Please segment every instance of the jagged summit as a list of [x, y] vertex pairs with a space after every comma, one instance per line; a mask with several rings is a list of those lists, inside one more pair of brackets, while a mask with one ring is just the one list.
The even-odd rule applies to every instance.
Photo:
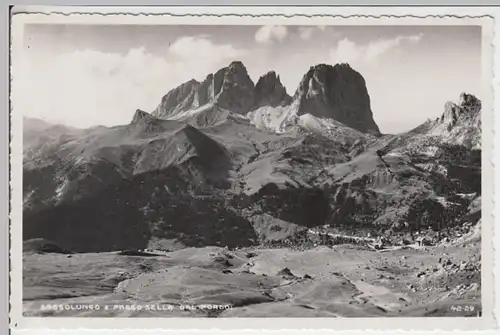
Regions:
[[151, 114], [156, 117], [165, 118], [169, 117], [174, 116], [179, 113], [190, 109], [194, 107], [198, 102], [199, 98], [196, 94], [200, 83], [193, 79], [169, 91], [162, 99], [160, 104], [155, 111]]
[[255, 94], [254, 92], [255, 99], [254, 108], [258, 108], [264, 106], [269, 106], [273, 107], [285, 105], [289, 104], [293, 100], [288, 94], [285, 88], [281, 82], [279, 75], [277, 75], [275, 71], [270, 71], [264, 75], [260, 77], [255, 87]]
[[433, 120], [428, 120], [419, 126], [408, 133], [436, 137], [445, 142], [465, 146], [469, 148], [477, 149], [481, 149], [481, 110], [482, 104], [480, 100], [472, 94], [462, 93], [458, 102], [447, 101], [444, 106], [444, 111], [440, 116]]
[[233, 61], [228, 66], [221, 69], [214, 73], [208, 74], [205, 80], [201, 83], [193, 79], [184, 83], [178, 87], [169, 91], [162, 99], [161, 103], [152, 114], [156, 117], [163, 118], [183, 118], [183, 113], [194, 110], [208, 104], [218, 105], [221, 108], [230, 110], [235, 113], [242, 114], [246, 113], [252, 108], [254, 101], [254, 84], [249, 76], [245, 67], [241, 61]]
[[232, 61], [227, 68], [230, 69], [232, 69], [236, 71], [241, 71], [247, 73], [246, 67], [244, 65], [241, 61]]
[[379, 129], [374, 120], [370, 105], [370, 98], [368, 94], [365, 81], [361, 74], [355, 70], [351, 68], [349, 64], [344, 63], [335, 65], [321, 64], [311, 67], [308, 72], [304, 75], [294, 96], [294, 100], [299, 100], [298, 115], [309, 114], [319, 118], [330, 118], [340, 122], [359, 131], [376, 135], [380, 134]]
[[308, 73], [320, 73], [327, 74], [328, 72], [329, 71], [334, 70], [338, 72], [342, 72], [346, 73], [353, 72], [357, 72], [351, 67], [349, 63], [337, 63], [333, 65], [324, 63], [320, 63], [315, 65], [310, 66]]
[[481, 101], [476, 97], [474, 95], [463, 92], [462, 92], [460, 96], [460, 104], [463, 106], [478, 106], [480, 109], [481, 105]]
[[479, 99], [475, 96], [471, 94], [463, 93], [461, 93], [460, 98], [459, 106], [460, 106], [463, 113], [470, 114], [475, 114], [480, 113], [482, 107], [482, 103], [480, 99]]
[[234, 113], [241, 114], [245, 114], [253, 107], [254, 99], [254, 84], [249, 76], [245, 67], [241, 61], [233, 61], [228, 67], [221, 69], [218, 73], [223, 73], [222, 81], [219, 89], [219, 82], [218, 78], [214, 78], [216, 95], [215, 99], [218, 106], [224, 109], [230, 110]]
[[458, 104], [453, 102], [449, 101], [445, 103], [445, 110], [441, 117], [437, 119], [437, 123], [445, 124], [450, 130], [456, 125], [461, 122], [473, 119], [480, 113], [482, 105], [480, 100], [473, 95], [465, 93], [462, 93]]
[[150, 114], [146, 112], [139, 109], [137, 109], [136, 112], [135, 112], [132, 120], [131, 123], [132, 124], [138, 123], [144, 120], [149, 120], [153, 119], [153, 116]]

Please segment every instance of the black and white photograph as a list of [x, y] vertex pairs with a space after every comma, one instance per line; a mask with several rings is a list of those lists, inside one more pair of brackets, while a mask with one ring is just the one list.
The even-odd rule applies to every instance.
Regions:
[[11, 113], [22, 122], [21, 133], [12, 133], [12, 141], [22, 141], [22, 164], [18, 172], [22, 196], [17, 225], [22, 264], [22, 317], [27, 318], [334, 318], [481, 318], [492, 312], [483, 302], [493, 294], [491, 285], [485, 290], [483, 272], [492, 273], [483, 260], [483, 228], [492, 224], [491, 212], [483, 215], [485, 196], [491, 201], [491, 180], [484, 180], [491, 158], [491, 142], [485, 147], [485, 131], [492, 132], [491, 87], [483, 69], [492, 69], [485, 54], [485, 29], [480, 23], [399, 21], [326, 24], [322, 21], [255, 20], [213, 21], [127, 24], [106, 23], [105, 16], [97, 23], [71, 22], [72, 16], [51, 22], [51, 13], [38, 22], [23, 21], [12, 69]]

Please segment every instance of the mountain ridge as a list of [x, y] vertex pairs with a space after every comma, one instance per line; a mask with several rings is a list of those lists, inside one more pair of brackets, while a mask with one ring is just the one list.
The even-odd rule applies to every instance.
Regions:
[[[187, 245], [211, 245], [230, 242], [214, 229], [232, 233], [231, 246], [259, 244], [267, 238], [255, 236], [256, 231], [270, 231], [274, 224], [290, 224], [311, 229], [327, 226], [357, 234], [368, 231], [379, 234], [392, 229], [391, 239], [427, 227], [439, 231], [455, 227], [473, 201], [480, 199], [480, 170], [481, 101], [470, 94], [462, 94], [458, 103], [447, 103], [440, 116], [408, 132], [396, 135], [382, 135], [375, 123], [363, 76], [346, 64], [312, 66], [302, 79], [294, 95], [290, 97], [275, 71], [266, 72], [254, 86], [242, 62], [233, 62], [200, 82], [191, 80], [168, 92], [152, 114], [137, 109], [128, 124], [111, 127], [96, 127], [80, 130], [52, 126], [35, 120], [25, 131], [23, 177], [25, 228], [30, 238], [47, 238], [69, 249], [77, 236], [61, 230], [63, 222], [54, 222], [60, 213], [68, 221], [71, 215], [88, 216], [89, 207], [97, 206], [91, 219], [114, 230], [124, 218], [116, 212], [128, 213], [127, 225], [134, 225], [133, 220], [140, 221], [140, 229], [129, 227], [122, 243], [113, 238], [114, 246], [99, 237], [99, 244], [86, 249], [85, 243], [75, 243], [75, 251], [111, 250], [118, 246], [143, 246], [153, 239], [180, 239]], [[170, 224], [171, 220], [181, 222], [193, 213], [190, 228]], [[136, 193], [141, 195], [136, 209], [129, 209]], [[194, 221], [203, 217], [210, 218], [205, 227]], [[140, 230], [143, 237], [136, 241], [129, 235]], [[238, 224], [236, 230], [224, 223], [225, 218]], [[424, 223], [415, 219], [420, 214], [429, 216]], [[44, 227], [60, 227], [49, 234]], [[36, 223], [44, 217], [43, 228]], [[96, 205], [109, 202], [111, 207]], [[305, 230], [287, 229], [290, 233]], [[115, 204], [112, 197], [121, 197]]]
[[[152, 115], [159, 118], [188, 120], [194, 116], [209, 110], [216, 109], [226, 110], [247, 117], [255, 124], [259, 124], [264, 128], [279, 131], [292, 128], [297, 124], [300, 116], [309, 114], [315, 118], [333, 120], [353, 129], [376, 136], [380, 136], [380, 131], [374, 120], [370, 105], [370, 101], [365, 82], [361, 75], [347, 64], [337, 64], [333, 66], [325, 64], [319, 64], [311, 67], [301, 80], [293, 96], [289, 95], [275, 71], [270, 71], [260, 77], [255, 85], [248, 75], [246, 67], [240, 61], [233, 61], [229, 65], [212, 74], [207, 75], [206, 79], [200, 83], [193, 79], [178, 86], [167, 93], [158, 107], [153, 111]], [[256, 117], [262, 119], [262, 113], [284, 114], [283, 119], [280, 125], [270, 124], [266, 122], [255, 122]]]

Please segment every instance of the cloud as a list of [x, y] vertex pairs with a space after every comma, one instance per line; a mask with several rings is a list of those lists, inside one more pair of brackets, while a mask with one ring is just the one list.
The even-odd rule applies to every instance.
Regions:
[[364, 62], [372, 62], [377, 60], [380, 56], [397, 47], [403, 42], [407, 41], [413, 43], [419, 42], [422, 38], [422, 34], [416, 35], [400, 36], [390, 39], [379, 39], [364, 45], [357, 44], [346, 38], [340, 40], [337, 44], [336, 48], [330, 49], [330, 56], [333, 62], [347, 62], [351, 63]]
[[305, 40], [309, 40], [312, 36], [314, 32], [314, 28], [310, 27], [300, 27], [299, 30], [299, 35], [301, 39]]
[[288, 30], [286, 26], [263, 26], [258, 29], [255, 35], [255, 40], [259, 43], [272, 43], [273, 41], [277, 41], [282, 42], [288, 34]]
[[421, 32], [420, 34], [408, 36], [406, 38], [411, 41], [414, 42], [419, 42], [423, 36], [423, 35]]
[[400, 45], [402, 41], [418, 42], [422, 39], [422, 34], [417, 35], [403, 36], [395, 37], [397, 38], [386, 40], [388, 39], [382, 39], [369, 43], [366, 49], [366, 56], [367, 60], [373, 60], [377, 58], [384, 53]]
[[[313, 37], [314, 33], [319, 31], [323, 34], [325, 32], [327, 27], [325, 26], [311, 26], [309, 27], [299, 27], [298, 31], [299, 37], [303, 40], [309, 40]], [[331, 32], [331, 37], [335, 37], [336, 33], [335, 32]]]
[[233, 58], [238, 57], [242, 54], [242, 50], [238, 50], [229, 44], [214, 45], [211, 40], [203, 36], [193, 37], [183, 37], [178, 39], [170, 46], [169, 51], [171, 54], [183, 59], [194, 59], [192, 58], [200, 59], [200, 50], [203, 50], [204, 57], [209, 57], [210, 59], [229, 58]]
[[335, 62], [346, 62], [355, 63], [361, 58], [363, 53], [362, 48], [347, 38], [345, 38], [338, 41], [336, 48], [330, 51], [331, 57]]
[[[193, 78], [201, 80], [209, 73], [215, 71], [246, 52], [234, 48], [230, 45], [218, 45], [203, 37], [183, 37], [173, 43], [166, 57], [160, 57], [150, 54], [142, 47], [131, 49], [126, 54], [101, 52], [92, 50], [83, 50], [43, 57], [45, 61], [41, 63], [40, 59], [36, 54], [26, 57], [13, 65], [12, 100], [14, 109], [26, 116], [40, 117], [75, 126], [87, 127], [98, 124], [109, 125], [128, 123], [137, 108], [150, 112], [158, 105], [163, 95], [181, 83]], [[199, 56], [202, 49], [204, 56]]]

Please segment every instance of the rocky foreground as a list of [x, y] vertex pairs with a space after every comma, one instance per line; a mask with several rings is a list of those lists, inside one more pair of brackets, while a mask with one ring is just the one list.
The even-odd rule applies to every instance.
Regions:
[[[390, 248], [377, 251], [358, 245], [319, 246], [300, 251], [287, 248], [249, 248], [233, 250], [218, 247], [186, 248], [168, 252], [129, 253], [124, 252], [71, 254], [24, 252], [24, 316], [69, 316], [214, 317], [355, 317], [382, 316], [476, 316], [481, 313], [480, 278], [480, 232], [474, 231], [453, 243], [430, 247], [407, 246]], [[101, 310], [43, 310], [41, 306], [54, 304], [75, 306], [87, 304], [100, 305]], [[206, 308], [188, 309], [184, 306], [208, 305], [232, 306], [218, 311]], [[146, 306], [161, 306], [172, 305], [172, 310], [145, 310]], [[143, 306], [143, 310], [133, 310], [128, 306]]]

